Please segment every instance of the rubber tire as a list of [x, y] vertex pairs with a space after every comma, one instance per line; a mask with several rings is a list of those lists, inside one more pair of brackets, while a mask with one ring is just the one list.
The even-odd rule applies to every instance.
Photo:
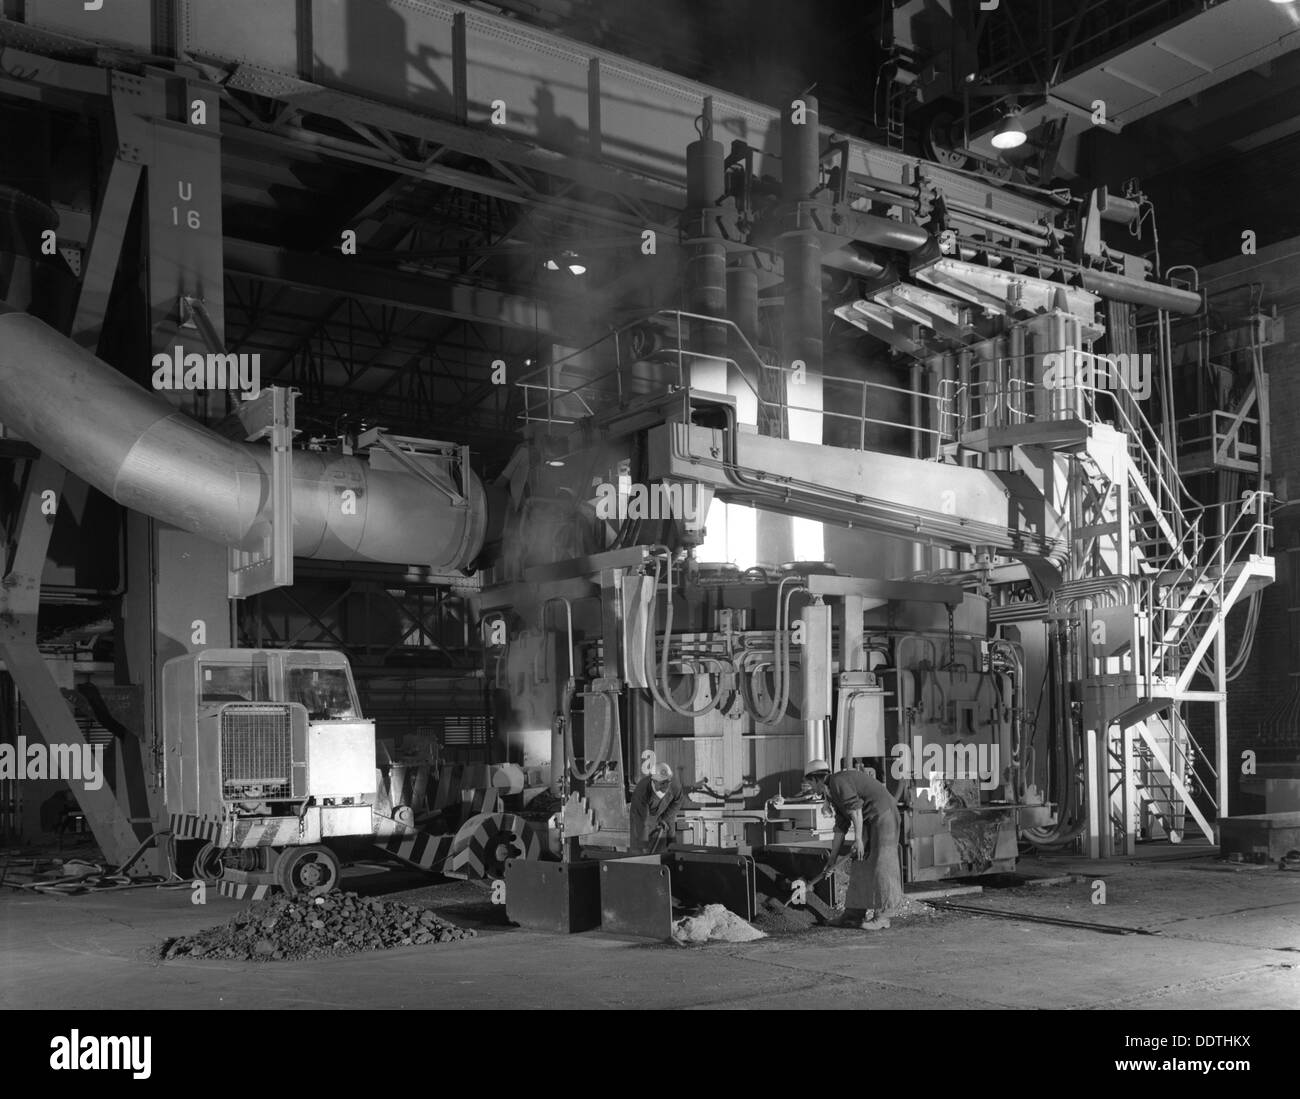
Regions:
[[[320, 845], [301, 847], [288, 847], [281, 852], [275, 863], [274, 872], [276, 882], [285, 893], [291, 896], [321, 896], [337, 888], [341, 875], [341, 868], [338, 859], [330, 849]], [[308, 863], [320, 863], [328, 868], [328, 876], [323, 882], [315, 885], [304, 884], [301, 871]]]

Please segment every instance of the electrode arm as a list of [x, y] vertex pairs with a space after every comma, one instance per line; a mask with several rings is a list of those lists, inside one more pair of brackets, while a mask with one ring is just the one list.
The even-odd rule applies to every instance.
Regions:
[[680, 422], [667, 422], [648, 431], [649, 475], [654, 479], [699, 483], [713, 490], [718, 499], [777, 512], [959, 549], [980, 545], [1021, 560], [1054, 590], [1068, 549], [1063, 522], [1028, 478], [1019, 472], [984, 470], [871, 451], [850, 450]]

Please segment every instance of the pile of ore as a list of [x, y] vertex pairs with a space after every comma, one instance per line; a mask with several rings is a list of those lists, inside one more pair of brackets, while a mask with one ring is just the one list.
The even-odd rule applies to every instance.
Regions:
[[281, 893], [248, 906], [223, 925], [164, 943], [162, 957], [249, 960], [293, 960], [342, 956], [370, 950], [448, 942], [475, 937], [476, 931], [459, 928], [422, 907], [337, 891], [322, 897], [290, 897]]

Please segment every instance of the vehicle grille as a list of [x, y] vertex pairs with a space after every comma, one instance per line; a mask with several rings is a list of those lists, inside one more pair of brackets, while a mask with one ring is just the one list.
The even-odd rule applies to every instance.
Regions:
[[222, 795], [227, 800], [267, 800], [291, 797], [291, 762], [292, 728], [290, 711], [286, 706], [230, 704], [222, 710], [220, 719]]

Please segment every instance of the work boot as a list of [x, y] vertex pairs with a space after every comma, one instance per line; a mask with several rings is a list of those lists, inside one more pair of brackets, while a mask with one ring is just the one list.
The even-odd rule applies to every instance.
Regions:
[[873, 918], [863, 920], [860, 925], [861, 930], [873, 930], [888, 929], [891, 925], [891, 920], [887, 917], [878, 915]]

